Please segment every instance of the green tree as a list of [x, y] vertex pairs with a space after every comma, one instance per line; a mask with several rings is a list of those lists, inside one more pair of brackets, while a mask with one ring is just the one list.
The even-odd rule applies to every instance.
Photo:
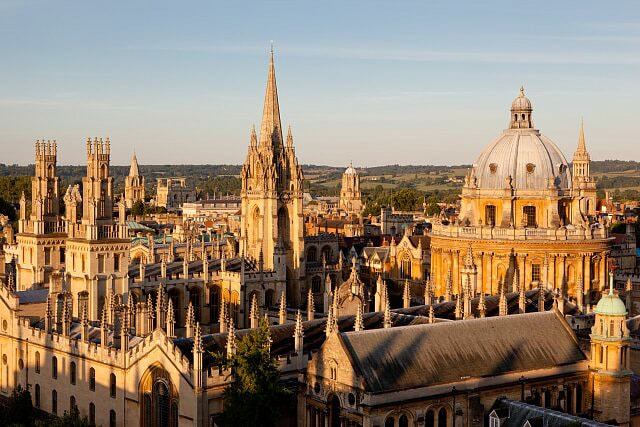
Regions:
[[15, 209], [13, 205], [7, 202], [4, 198], [0, 197], [0, 214], [4, 214], [8, 217], [10, 221], [13, 221], [17, 219], [17, 214]]
[[259, 328], [244, 336], [238, 343], [236, 354], [226, 360], [225, 366], [231, 368], [235, 381], [225, 388], [223, 395], [224, 401], [224, 408], [220, 421], [223, 426], [274, 426], [278, 420], [283, 408], [289, 404], [293, 394], [283, 387], [279, 380], [279, 373], [275, 358], [271, 356], [269, 348], [270, 336], [268, 323], [263, 319], [260, 323]]
[[34, 414], [31, 397], [29, 392], [18, 385], [18, 387], [14, 389], [11, 396], [3, 402], [0, 408], [0, 425], [7, 426], [28, 426], [32, 424], [34, 418]]
[[427, 200], [426, 214], [430, 216], [434, 216], [440, 214], [441, 209], [440, 208], [436, 199], [432, 197]]
[[416, 190], [409, 188], [404, 188], [399, 191], [393, 195], [393, 205], [395, 209], [403, 211], [410, 211], [419, 208], [422, 202], [423, 197], [421, 193]]
[[86, 416], [81, 417], [78, 408], [74, 407], [70, 412], [65, 411], [63, 417], [57, 417], [50, 421], [47, 425], [51, 427], [89, 427], [90, 424]]
[[142, 216], [144, 215], [146, 211], [146, 207], [143, 201], [141, 200], [136, 200], [132, 206], [131, 210], [130, 211], [131, 215], [136, 216]]

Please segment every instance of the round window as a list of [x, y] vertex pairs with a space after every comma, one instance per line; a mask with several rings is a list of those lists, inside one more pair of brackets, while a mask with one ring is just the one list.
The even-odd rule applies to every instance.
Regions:
[[490, 171], [493, 175], [494, 174], [497, 172], [497, 164], [493, 163], [492, 162], [489, 166]]
[[531, 163], [528, 163], [526, 166], [527, 173], [531, 174], [533, 173], [535, 169], [535, 165]]
[[353, 393], [349, 393], [348, 397], [348, 401], [351, 406], [354, 406], [356, 401], [355, 395]]

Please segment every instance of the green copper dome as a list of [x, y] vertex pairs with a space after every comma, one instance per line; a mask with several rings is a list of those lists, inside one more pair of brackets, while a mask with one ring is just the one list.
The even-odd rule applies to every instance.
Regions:
[[613, 293], [613, 277], [614, 276], [610, 275], [610, 284], [609, 293], [601, 298], [596, 307], [595, 313], [603, 315], [626, 316], [627, 312], [626, 307], [624, 303], [618, 296]]

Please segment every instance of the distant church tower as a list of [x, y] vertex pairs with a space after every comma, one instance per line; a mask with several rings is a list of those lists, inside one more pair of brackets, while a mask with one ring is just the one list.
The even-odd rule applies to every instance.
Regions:
[[137, 200], [144, 201], [145, 195], [145, 181], [144, 177], [140, 175], [136, 154], [134, 152], [129, 174], [125, 179], [125, 199], [126, 207], [130, 209]]
[[574, 224], [579, 224], [591, 217], [595, 215], [596, 195], [596, 185], [595, 181], [590, 175], [590, 156], [586, 148], [584, 130], [583, 124], [580, 130], [578, 145], [577, 149], [573, 156], [572, 163], [573, 180], [572, 185], [574, 194], [573, 221]]
[[595, 310], [595, 323], [592, 328], [591, 339], [591, 368], [595, 370], [593, 377], [594, 409], [594, 419], [603, 422], [615, 420], [616, 425], [628, 425], [630, 421], [630, 382], [632, 374], [630, 367], [630, 348], [631, 338], [626, 324], [627, 314], [624, 302], [613, 292], [613, 274], [610, 274], [610, 284], [609, 293], [600, 299]]
[[302, 199], [303, 191], [303, 173], [296, 157], [290, 127], [285, 144], [283, 137], [277, 92], [273, 54], [272, 50], [260, 133], [258, 142], [255, 129], [252, 129], [249, 150], [241, 172], [242, 183], [241, 196], [242, 200], [241, 215], [241, 251], [247, 256], [256, 260], [264, 259], [264, 269], [276, 271], [282, 280], [286, 278], [288, 304], [297, 306], [300, 302], [300, 280], [305, 275], [304, 254], [304, 224]]
[[342, 184], [340, 196], [340, 209], [348, 213], [359, 215], [362, 210], [362, 206], [359, 175], [351, 163], [345, 171], [342, 178]]

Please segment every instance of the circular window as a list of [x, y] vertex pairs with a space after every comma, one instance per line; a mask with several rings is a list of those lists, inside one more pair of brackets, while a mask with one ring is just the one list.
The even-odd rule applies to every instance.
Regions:
[[6, 320], [5, 321], [4, 319], [2, 324], [3, 330], [5, 330], [6, 331], [8, 327], [8, 324]]
[[349, 393], [348, 397], [348, 401], [351, 406], [355, 405], [356, 399], [354, 394], [353, 393]]
[[23, 360], [21, 359], [20, 358], [18, 364], [19, 370], [23, 370], [24, 366]]
[[528, 163], [526, 166], [527, 173], [531, 174], [533, 173], [535, 169], [535, 165], [531, 163]]
[[319, 394], [321, 389], [320, 386], [320, 385], [317, 381], [314, 385], [314, 392], [317, 394]]
[[490, 172], [493, 174], [495, 174], [497, 170], [497, 164], [493, 163], [492, 162], [489, 166]]

